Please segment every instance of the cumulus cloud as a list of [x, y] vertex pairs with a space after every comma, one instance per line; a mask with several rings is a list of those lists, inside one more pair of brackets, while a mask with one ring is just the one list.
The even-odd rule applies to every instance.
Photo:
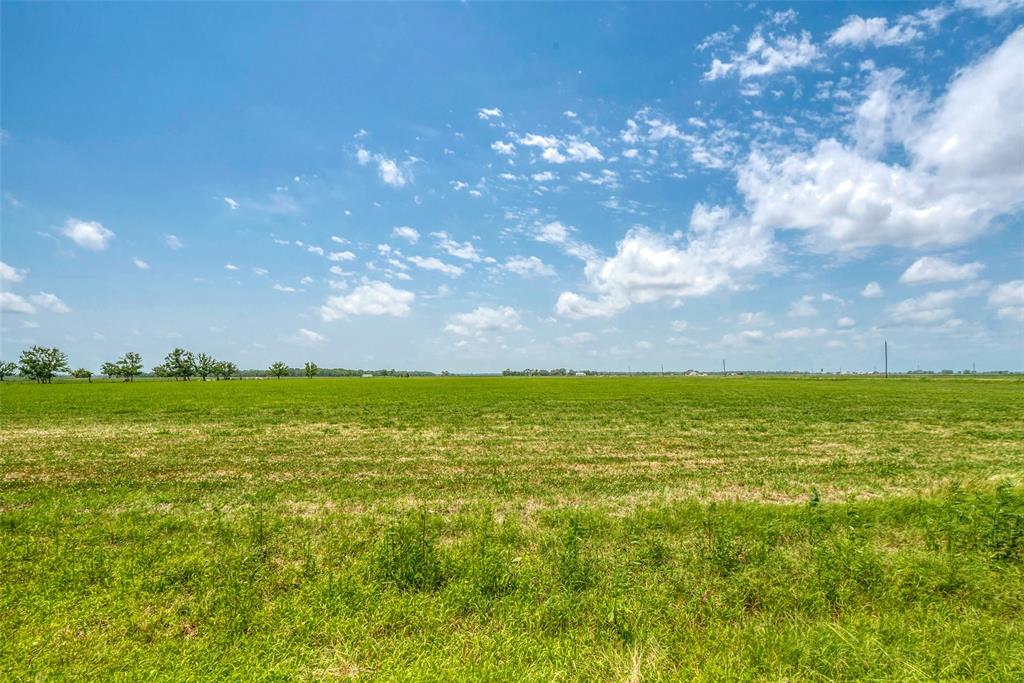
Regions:
[[12, 292], [4, 291], [0, 291], [0, 310], [7, 312], [14, 313], [31, 314], [35, 312], [34, 306], [19, 295]]
[[790, 306], [787, 315], [794, 317], [812, 317], [818, 315], [818, 310], [813, 304], [815, 298], [811, 295], [805, 295], [793, 302]]
[[445, 231], [433, 232], [430, 235], [436, 239], [438, 247], [450, 255], [457, 258], [474, 262], [478, 262], [482, 260], [481, 256], [474, 246], [469, 242], [459, 242], [455, 240]]
[[397, 226], [399, 227], [394, 227], [391, 233], [392, 237], [400, 238], [406, 241], [410, 244], [416, 244], [420, 238], [420, 233], [414, 228], [407, 226]]
[[275, 283], [272, 287], [273, 290], [285, 293], [295, 293], [299, 290], [290, 286], [284, 286], [279, 283]]
[[29, 297], [31, 302], [35, 305], [55, 313], [63, 314], [71, 312], [71, 308], [57, 296], [51, 293], [44, 292], [40, 292]]
[[994, 17], [1012, 11], [1018, 11], [1024, 9], [1024, 0], [957, 0], [956, 5], [960, 9], [976, 11], [987, 17]]
[[165, 242], [166, 246], [172, 250], [178, 250], [184, 247], [183, 243], [177, 236], [172, 234], [167, 234], [169, 235], [165, 235]]
[[836, 326], [841, 329], [848, 329], [852, 328], [856, 325], [856, 321], [852, 318], [847, 316], [839, 318], [836, 322]]
[[775, 334], [775, 338], [785, 340], [791, 340], [804, 339], [823, 336], [829, 332], [824, 328], [818, 328], [801, 327], [781, 331]]
[[150, 268], [149, 264], [143, 260], [137, 257], [133, 257], [133, 263], [136, 267], [140, 269], [145, 270]]
[[27, 269], [16, 268], [0, 261], [0, 281], [16, 283], [23, 281], [28, 272]]
[[445, 327], [445, 331], [462, 336], [480, 336], [486, 333], [522, 330], [520, 314], [513, 308], [509, 306], [492, 307], [480, 306], [470, 312], [456, 314], [451, 317]]
[[229, 197], [222, 197], [223, 200], [231, 210], [237, 210], [240, 205], [237, 201]]
[[482, 120], [499, 119], [503, 117], [503, 113], [500, 108], [494, 107], [496, 108], [481, 108], [477, 110], [478, 118]]
[[555, 341], [562, 346], [579, 346], [593, 342], [598, 338], [595, 335], [589, 332], [577, 332], [570, 335], [561, 336], [557, 337]]
[[884, 292], [883, 289], [878, 282], [871, 281], [860, 292], [861, 296], [865, 298], [878, 298], [882, 296]]
[[109, 243], [115, 236], [114, 232], [104, 227], [101, 223], [94, 221], [85, 221], [73, 218], [67, 220], [62, 230], [62, 234], [71, 239], [77, 246], [94, 251], [102, 251], [106, 249]]
[[464, 273], [464, 269], [456, 265], [446, 263], [435, 257], [410, 256], [407, 260], [422, 269], [437, 271], [442, 273], [451, 277], [459, 277]]
[[711, 81], [734, 75], [743, 80], [786, 72], [809, 65], [821, 55], [818, 47], [813, 43], [809, 32], [803, 30], [800, 35], [785, 35], [777, 36], [770, 33], [765, 36], [761, 29], [757, 29], [750, 37], [743, 52], [735, 52], [725, 61], [714, 57], [710, 67], [704, 75], [704, 80]]
[[863, 18], [857, 15], [850, 15], [844, 22], [828, 39], [828, 44], [836, 46], [849, 46], [862, 48], [870, 45], [877, 47], [904, 45], [917, 40], [934, 31], [948, 14], [948, 10], [941, 7], [925, 9], [914, 14], [900, 16], [891, 23], [884, 17]]
[[410, 306], [415, 299], [415, 294], [409, 291], [398, 289], [388, 283], [380, 281], [364, 280], [362, 284], [346, 295], [328, 297], [320, 310], [321, 317], [326, 321], [341, 319], [354, 315], [364, 315], [405, 317], [411, 311]]
[[524, 257], [520, 256], [517, 256], [508, 258], [501, 268], [506, 271], [525, 277], [552, 277], [557, 276], [554, 268], [535, 256]]
[[330, 261], [336, 262], [343, 261], [352, 261], [356, 259], [356, 256], [353, 252], [345, 250], [347, 251], [333, 252], [329, 253], [327, 257]]
[[382, 182], [392, 187], [400, 188], [406, 186], [412, 179], [411, 167], [414, 161], [412, 158], [404, 162], [400, 162], [383, 154], [371, 152], [360, 147], [356, 154], [357, 160], [360, 165], [376, 164], [378, 176]]
[[957, 75], [928, 118], [902, 141], [911, 161], [907, 166], [875, 160], [833, 139], [822, 140], [809, 152], [786, 152], [773, 156], [764, 151], [755, 151], [738, 173], [738, 187], [744, 196], [754, 222], [765, 226], [806, 231], [809, 246], [824, 251], [853, 251], [883, 245], [914, 247], [961, 244], [985, 232], [995, 216], [1019, 210], [1024, 199], [1024, 126], [1017, 125], [1024, 115], [1024, 90], [1019, 85], [1024, 77], [1024, 29], [1019, 29], [998, 48]]
[[944, 323], [950, 320], [954, 313], [953, 305], [958, 301], [965, 298], [981, 294], [987, 285], [983, 283], [976, 283], [959, 289], [949, 289], [930, 292], [922, 296], [905, 299], [886, 308], [890, 319], [894, 324], [913, 325], [934, 325]]
[[902, 283], [916, 284], [970, 280], [975, 279], [984, 267], [983, 263], [977, 262], [958, 264], [940, 257], [925, 256], [918, 259], [907, 268], [900, 278]]
[[515, 155], [515, 145], [511, 143], [499, 140], [492, 143], [491, 145], [491, 149], [500, 155], [511, 156]]
[[235, 265], [230, 263], [226, 263], [228, 264], [225, 264], [224, 268], [230, 271], [237, 271], [238, 269], [239, 268]]
[[1024, 321], [1024, 280], [1012, 280], [994, 287], [989, 294], [988, 301], [989, 305], [997, 309], [997, 318]]
[[294, 344], [305, 346], [317, 346], [328, 340], [326, 337], [314, 331], [304, 328], [299, 328], [295, 335], [291, 336], [287, 340]]
[[580, 139], [576, 136], [571, 135], [563, 139], [553, 136], [546, 136], [530, 133], [517, 138], [518, 143], [523, 146], [539, 149], [541, 158], [549, 163], [560, 164], [571, 162], [581, 163], [591, 161], [603, 161], [604, 157], [599, 148], [591, 143]]
[[771, 233], [734, 215], [727, 208], [698, 204], [693, 211], [688, 235], [666, 235], [641, 227], [631, 229], [617, 245], [616, 255], [606, 259], [590, 258], [584, 271], [595, 298], [587, 298], [573, 292], [562, 292], [555, 306], [556, 313], [574, 318], [615, 315], [635, 304], [649, 303], [665, 299], [678, 302], [686, 298], [704, 296], [720, 289], [733, 289], [746, 274], [767, 270], [773, 266], [774, 252]]

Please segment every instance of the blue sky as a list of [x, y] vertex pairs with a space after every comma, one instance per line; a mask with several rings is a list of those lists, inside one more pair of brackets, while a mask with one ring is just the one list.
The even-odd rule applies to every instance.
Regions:
[[62, 346], [75, 366], [92, 366], [136, 349], [150, 368], [176, 344], [259, 368], [277, 359], [333, 366], [475, 371], [558, 366], [602, 369], [719, 368], [827, 370], [880, 368], [883, 338], [894, 368], [1024, 368], [1024, 33], [1019, 0], [970, 0], [958, 3], [632, 4], [2, 4], [2, 356], [12, 359], [29, 343]]

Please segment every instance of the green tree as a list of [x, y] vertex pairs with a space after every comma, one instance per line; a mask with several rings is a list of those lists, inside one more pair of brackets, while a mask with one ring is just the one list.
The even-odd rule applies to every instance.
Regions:
[[306, 362], [304, 366], [304, 372], [307, 378], [312, 378], [319, 373], [320, 369], [315, 363], [311, 362]]
[[226, 361], [222, 361], [217, 364], [216, 374], [218, 378], [222, 378], [225, 380], [229, 380], [233, 375], [237, 375], [239, 372], [237, 365], [232, 362]]
[[104, 362], [101, 367], [101, 374], [106, 375], [110, 379], [116, 376], [120, 376], [122, 371], [120, 364], [116, 362]]
[[152, 371], [154, 375], [160, 378], [163, 378], [172, 376], [169, 370], [166, 365], [161, 364], [153, 367]]
[[218, 363], [213, 357], [203, 353], [199, 353], [195, 358], [195, 372], [205, 382], [209, 376], [216, 374]]
[[56, 347], [50, 348], [33, 345], [30, 349], [23, 351], [19, 360], [19, 369], [22, 374], [33, 378], [38, 383], [51, 383], [53, 375], [61, 371], [70, 371], [67, 356]]
[[72, 376], [78, 379], [87, 379], [91, 384], [91, 377], [93, 376], [93, 372], [91, 370], [84, 368], [80, 368], [71, 372]]
[[175, 347], [165, 358], [164, 365], [169, 375], [187, 382], [196, 372], [196, 366], [194, 354], [181, 348]]
[[16, 363], [12, 362], [6, 362], [0, 361], [0, 382], [2, 382], [6, 376], [12, 376], [16, 372], [18, 367]]
[[125, 380], [131, 382], [137, 376], [141, 374], [143, 366], [141, 355], [135, 352], [126, 352], [122, 358], [118, 360], [117, 365], [120, 370], [119, 375], [125, 377]]
[[269, 366], [269, 374], [279, 379], [289, 373], [289, 368], [284, 362], [278, 361]]

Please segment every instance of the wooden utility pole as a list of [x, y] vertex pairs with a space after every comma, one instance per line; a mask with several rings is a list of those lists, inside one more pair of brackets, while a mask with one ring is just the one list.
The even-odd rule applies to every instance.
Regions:
[[722, 362], [723, 372], [723, 376], [727, 375], [726, 374], [726, 368], [725, 361], [723, 358]]
[[888, 361], [887, 344], [887, 340], [884, 340], [884, 352], [885, 374], [885, 378], [888, 378]]

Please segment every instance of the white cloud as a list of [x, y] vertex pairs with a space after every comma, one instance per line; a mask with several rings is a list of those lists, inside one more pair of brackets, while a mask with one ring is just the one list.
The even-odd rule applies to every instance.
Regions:
[[133, 257], [133, 263], [137, 268], [145, 270], [150, 268], [149, 264], [143, 260], [137, 257]]
[[810, 245], [821, 250], [852, 251], [882, 245], [913, 247], [961, 244], [986, 231], [993, 217], [1020, 209], [1024, 196], [1024, 126], [1017, 125], [1024, 115], [1024, 101], [1019, 84], [1024, 76], [1024, 29], [1019, 29], [999, 47], [976, 64], [960, 71], [929, 117], [902, 141], [910, 159], [910, 165], [890, 164], [868, 158], [833, 139], [821, 140], [810, 153], [785, 153], [769, 159], [769, 154], [758, 150], [738, 172], [738, 186], [745, 197], [754, 222], [765, 226], [805, 230]]
[[790, 306], [787, 314], [791, 317], [812, 317], [818, 315], [818, 311], [812, 303], [815, 299], [812, 295], [805, 295], [793, 302]]
[[237, 210], [240, 205], [237, 201], [229, 197], [222, 197], [223, 200], [228, 206], [231, 210]]
[[309, 276], [305, 276], [300, 280], [300, 284], [305, 285], [313, 284], [314, 280], [312, 277]]
[[850, 317], [842, 317], [836, 321], [836, 326], [841, 329], [848, 329], [852, 328], [856, 325], [856, 321]]
[[687, 321], [683, 320], [675, 320], [670, 322], [670, 328], [675, 332], [680, 333], [688, 329], [689, 325]]
[[504, 270], [525, 277], [555, 277], [556, 273], [553, 267], [545, 263], [539, 258], [535, 256], [524, 257], [520, 256], [515, 256], [507, 259], [505, 263], [500, 267]]
[[735, 74], [742, 80], [750, 78], [767, 76], [788, 71], [812, 64], [820, 55], [820, 51], [813, 43], [809, 32], [803, 30], [799, 36], [793, 35], [776, 36], [770, 33], [766, 38], [758, 28], [749, 38], [744, 52], [731, 54], [730, 61], [723, 61], [717, 58], [713, 59], [710, 67], [704, 75], [705, 80], [712, 81]]
[[285, 286], [278, 283], [275, 283], [272, 287], [273, 290], [285, 293], [293, 293], [297, 292], [297, 289], [289, 286]]
[[66, 221], [65, 225], [61, 232], [72, 240], [77, 246], [94, 251], [102, 251], [106, 249], [110, 241], [115, 238], [115, 234], [100, 223], [95, 221], [84, 221], [73, 218]]
[[587, 332], [577, 332], [570, 335], [557, 337], [555, 341], [562, 346], [579, 346], [590, 343], [596, 340], [597, 338], [594, 334]]
[[259, 267], [253, 267], [253, 273], [258, 276], [266, 276], [269, 272], [267, 269]]
[[882, 288], [878, 282], [871, 281], [860, 292], [861, 296], [865, 298], [880, 298], [884, 293]]
[[28, 272], [28, 270], [13, 267], [1, 261], [0, 262], [0, 281], [10, 282], [15, 283], [22, 282]]
[[615, 256], [602, 260], [591, 256], [584, 271], [591, 288], [598, 296], [594, 299], [587, 299], [573, 292], [563, 292], [556, 303], [555, 312], [574, 318], [613, 315], [633, 305], [668, 299], [679, 301], [685, 298], [703, 296], [720, 289], [736, 288], [743, 275], [771, 268], [774, 256], [771, 233], [735, 217], [727, 208], [697, 204], [691, 217], [690, 229], [683, 244], [681, 235], [668, 236], [640, 227], [630, 230], [618, 244]]
[[532, 174], [530, 178], [536, 182], [549, 182], [557, 179], [557, 175], [550, 171], [545, 171]]
[[361, 148], [357, 150], [357, 160], [360, 165], [367, 165], [372, 162], [377, 164], [378, 177], [387, 185], [398, 188], [406, 186], [412, 180], [411, 171], [412, 159], [405, 162], [400, 162], [383, 154], [373, 153]]
[[435, 257], [430, 257], [410, 256], [407, 260], [422, 269], [437, 271], [445, 274], [451, 277], [459, 277], [464, 273], [464, 269], [456, 265], [443, 262]]
[[515, 148], [514, 144], [498, 140], [492, 143], [490, 148], [500, 155], [511, 156], [515, 154]]
[[420, 234], [415, 228], [405, 226], [394, 227], [391, 233], [392, 237], [400, 238], [405, 240], [411, 244], [416, 244], [420, 238]]
[[347, 251], [335, 252], [329, 253], [327, 259], [333, 262], [346, 261], [352, 261], [356, 259], [356, 256], [353, 252], [345, 250]]
[[71, 308], [64, 303], [59, 297], [51, 293], [43, 292], [38, 293], [29, 297], [32, 303], [40, 307], [55, 313], [63, 314], [71, 312]]
[[324, 256], [325, 254], [324, 249], [321, 247], [313, 245], [307, 245], [307, 252], [320, 256]]
[[937, 7], [923, 10], [918, 13], [900, 16], [891, 25], [886, 17], [863, 18], [857, 15], [850, 15], [844, 22], [828, 39], [828, 44], [838, 46], [850, 46], [862, 48], [870, 44], [875, 47], [903, 45], [918, 40], [937, 28], [939, 24], [948, 14], [948, 9]]
[[304, 328], [299, 328], [295, 334], [287, 339], [292, 343], [304, 346], [317, 346], [328, 340], [326, 337], [314, 331]]
[[503, 306], [495, 308], [480, 306], [470, 312], [455, 314], [450, 318], [445, 330], [454, 334], [465, 336], [479, 336], [490, 332], [513, 331], [522, 329], [520, 322], [520, 315], [513, 307]]
[[437, 240], [437, 246], [450, 255], [457, 258], [474, 262], [478, 262], [482, 260], [480, 255], [475, 248], [470, 242], [459, 242], [453, 239], [447, 232], [439, 231], [430, 234]]
[[4, 291], [0, 291], [0, 310], [13, 313], [18, 313], [31, 314], [35, 312], [35, 308], [27, 301], [22, 297], [11, 292]]
[[988, 301], [989, 305], [997, 309], [997, 318], [1024, 321], [1024, 280], [1012, 280], [994, 287], [989, 294]]
[[785, 340], [790, 340], [803, 339], [824, 336], [828, 331], [824, 328], [816, 328], [802, 327], [781, 331], [775, 334], [775, 338]]
[[537, 241], [553, 244], [563, 244], [568, 241], [571, 229], [559, 222], [555, 221], [544, 225], [538, 231], [535, 237]]
[[954, 312], [953, 307], [954, 303], [964, 298], [980, 294], [987, 287], [986, 283], [976, 283], [956, 290], [941, 290], [931, 292], [919, 297], [909, 298], [887, 307], [890, 319], [896, 324], [919, 325], [933, 325], [945, 322], [951, 318]]
[[167, 234], [169, 235], [165, 235], [165, 242], [166, 246], [172, 250], [178, 250], [184, 247], [183, 243], [177, 236], [172, 234]]
[[550, 163], [559, 164], [570, 162], [582, 163], [589, 161], [603, 161], [604, 157], [599, 148], [589, 142], [581, 140], [571, 135], [563, 139], [553, 136], [543, 136], [538, 134], [530, 133], [517, 138], [520, 145], [541, 149], [541, 158]]
[[228, 264], [225, 264], [224, 268], [230, 271], [237, 271], [238, 267], [233, 264], [230, 263], [226, 263]]
[[900, 277], [900, 282], [916, 284], [942, 282], [949, 282], [975, 279], [984, 267], [982, 263], [976, 262], [960, 264], [938, 257], [925, 256], [918, 259], [912, 264], [907, 269]]
[[741, 347], [765, 342], [767, 338], [766, 334], [761, 330], [744, 330], [737, 333], [724, 334], [722, 338], [722, 343], [727, 346]]
[[478, 118], [482, 120], [499, 119], [503, 117], [503, 113], [500, 108], [494, 107], [496, 108], [481, 108], [477, 110]]
[[408, 315], [411, 303], [415, 300], [415, 293], [398, 289], [386, 282], [366, 280], [347, 295], [328, 297], [320, 310], [321, 316], [326, 322], [345, 318], [351, 315], [387, 315], [401, 317]]
[[987, 17], [994, 17], [1004, 13], [1024, 9], [1024, 0], [956, 0], [956, 6], [960, 9], [976, 11]]

